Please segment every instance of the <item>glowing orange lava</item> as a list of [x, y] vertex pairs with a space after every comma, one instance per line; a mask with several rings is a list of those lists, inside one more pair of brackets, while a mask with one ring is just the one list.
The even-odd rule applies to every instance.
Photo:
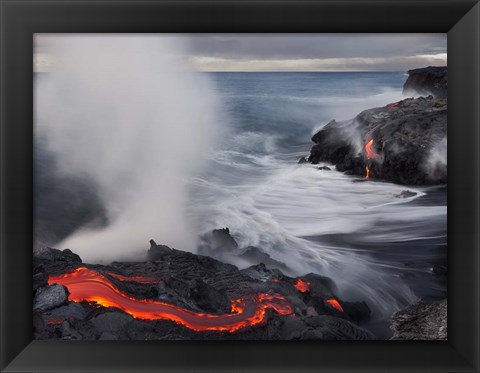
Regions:
[[338, 301], [338, 300], [331, 298], [333, 299], [326, 299], [325, 301], [331, 306], [341, 312], [344, 312], [343, 308], [339, 302]]
[[151, 277], [139, 276], [124, 276], [110, 272], [107, 272], [107, 274], [121, 281], [125, 281], [136, 282], [142, 284], [149, 285], [154, 284], [158, 284], [159, 280], [155, 278]]
[[159, 301], [147, 299], [137, 299], [124, 293], [117, 288], [104, 276], [98, 272], [84, 267], [80, 267], [71, 272], [56, 276], [49, 276], [48, 284], [56, 283], [66, 286], [70, 292], [69, 300], [76, 302], [84, 301], [97, 303], [105, 307], [116, 307], [136, 318], [148, 320], [170, 320], [196, 331], [204, 331], [211, 330], [231, 332], [258, 324], [264, 321], [267, 309], [271, 308], [281, 315], [289, 315], [294, 313], [290, 304], [282, 295], [263, 293], [255, 294], [250, 297], [231, 300], [231, 307], [232, 311], [230, 314], [214, 315], [194, 312], [174, 305]]
[[372, 139], [366, 144], [365, 149], [367, 159], [373, 159], [379, 156], [379, 154], [375, 152], [375, 151], [373, 148], [373, 139]]
[[310, 283], [299, 279], [294, 286], [295, 286], [296, 289], [301, 292], [304, 293], [310, 290]]
[[392, 109], [400, 104], [400, 102], [395, 102], [397, 103], [393, 103], [387, 106], [387, 109], [391, 110]]
[[[377, 158], [379, 155], [373, 148], [374, 142], [372, 138], [365, 146], [366, 157], [368, 161], [369, 160]], [[366, 174], [365, 178], [368, 179], [370, 176], [370, 169], [368, 165], [368, 163], [365, 167]]]
[[62, 324], [64, 320], [62, 319], [54, 319], [47, 321], [47, 324], [50, 325], [58, 325]]

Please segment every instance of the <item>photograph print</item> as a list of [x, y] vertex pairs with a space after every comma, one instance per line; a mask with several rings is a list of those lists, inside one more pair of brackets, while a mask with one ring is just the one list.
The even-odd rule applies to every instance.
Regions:
[[447, 34], [34, 34], [34, 173], [33, 326], [35, 340], [447, 340]]

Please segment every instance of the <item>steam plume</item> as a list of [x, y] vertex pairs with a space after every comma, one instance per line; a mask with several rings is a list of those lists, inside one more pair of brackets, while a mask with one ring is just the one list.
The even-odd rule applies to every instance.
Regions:
[[55, 72], [39, 79], [35, 88], [35, 122], [38, 135], [46, 137], [48, 149], [56, 155], [61, 172], [84, 176], [92, 180], [107, 211], [109, 223], [107, 227], [87, 228], [80, 229], [57, 246], [69, 247], [88, 261], [104, 261], [132, 257], [142, 250], [151, 237], [163, 243], [187, 250], [194, 249], [195, 233], [189, 228], [183, 214], [186, 200], [185, 179], [201, 165], [202, 155], [207, 153], [218, 122], [217, 107], [208, 78], [182, 69], [179, 58], [184, 51], [178, 40], [155, 35], [69, 35], [56, 36], [43, 34], [35, 37], [55, 59]]
[[435, 144], [432, 148], [424, 165], [427, 172], [430, 176], [434, 176], [438, 172], [446, 172], [447, 166], [447, 137], [445, 136], [444, 138]]

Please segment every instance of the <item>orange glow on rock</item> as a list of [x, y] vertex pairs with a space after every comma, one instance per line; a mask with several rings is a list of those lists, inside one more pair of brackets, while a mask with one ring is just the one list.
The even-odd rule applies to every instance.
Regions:
[[70, 292], [69, 300], [76, 302], [86, 301], [93, 302], [105, 307], [115, 307], [120, 309], [135, 318], [147, 320], [169, 320], [180, 324], [195, 331], [217, 331], [234, 332], [246, 327], [257, 325], [265, 320], [267, 309], [272, 309], [281, 315], [289, 315], [294, 313], [290, 303], [282, 295], [265, 293], [255, 294], [249, 297], [231, 300], [231, 306], [232, 312], [228, 314], [218, 315], [199, 313], [160, 301], [148, 299], [137, 299], [119, 290], [107, 278], [97, 271], [82, 267], [80, 267], [71, 272], [56, 276], [49, 276], [48, 284], [56, 283], [66, 286]]
[[107, 272], [107, 274], [121, 281], [136, 282], [142, 284], [148, 285], [157, 284], [159, 283], [159, 280], [155, 278], [151, 277], [139, 276], [124, 276], [110, 272]]
[[47, 321], [47, 324], [50, 325], [59, 325], [63, 323], [64, 321], [64, 319], [55, 319]]
[[368, 179], [369, 178], [370, 170], [367, 164], [366, 166], [366, 174], [365, 178]]
[[310, 283], [299, 279], [294, 285], [297, 290], [303, 293], [304, 293], [310, 290]]
[[372, 138], [366, 145], [365, 148], [367, 159], [373, 159], [379, 156], [379, 154], [374, 151], [373, 146], [374, 143]]
[[333, 299], [326, 299], [325, 301], [332, 307], [341, 312], [344, 312], [343, 308], [339, 302], [338, 300], [331, 298]]
[[387, 106], [388, 111], [389, 110], [393, 109], [393, 108], [398, 106], [400, 103], [401, 102], [397, 102], [393, 103]]

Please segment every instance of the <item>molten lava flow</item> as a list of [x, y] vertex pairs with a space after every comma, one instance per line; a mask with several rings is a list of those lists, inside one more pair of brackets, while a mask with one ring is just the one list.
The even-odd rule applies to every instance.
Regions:
[[396, 107], [401, 103], [399, 102], [395, 102], [397, 103], [393, 103], [387, 106], [387, 109], [391, 110], [392, 109], [395, 107]]
[[344, 312], [343, 308], [339, 302], [338, 301], [338, 300], [331, 298], [333, 299], [326, 299], [325, 301], [331, 306], [341, 312]]
[[138, 276], [124, 276], [117, 274], [109, 272], [107, 272], [107, 274], [121, 281], [136, 282], [138, 283], [147, 285], [158, 284], [159, 280], [152, 277]]
[[159, 301], [147, 299], [137, 299], [122, 292], [111, 283], [108, 278], [96, 271], [84, 267], [80, 267], [71, 272], [56, 276], [49, 276], [48, 284], [56, 283], [66, 286], [70, 292], [69, 300], [76, 302], [84, 301], [97, 303], [105, 307], [116, 307], [136, 318], [148, 320], [155, 320], [160, 319], [173, 321], [195, 331], [205, 331], [210, 330], [232, 332], [261, 323], [265, 319], [266, 311], [269, 307], [281, 315], [287, 315], [294, 314], [291, 305], [282, 295], [261, 293], [247, 298], [235, 299], [231, 301], [232, 314], [214, 315], [194, 312], [180, 307]]
[[310, 283], [299, 279], [294, 286], [295, 286], [296, 289], [301, 292], [304, 293], [310, 290]]
[[[365, 146], [366, 157], [368, 161], [369, 160], [377, 158], [379, 155], [373, 148], [374, 142], [372, 138]], [[365, 170], [366, 170], [366, 174], [365, 178], [368, 179], [370, 175], [370, 169], [367, 163]]]
[[375, 151], [373, 148], [373, 139], [372, 139], [366, 144], [365, 149], [367, 159], [373, 159], [379, 156], [379, 154], [375, 152]]

